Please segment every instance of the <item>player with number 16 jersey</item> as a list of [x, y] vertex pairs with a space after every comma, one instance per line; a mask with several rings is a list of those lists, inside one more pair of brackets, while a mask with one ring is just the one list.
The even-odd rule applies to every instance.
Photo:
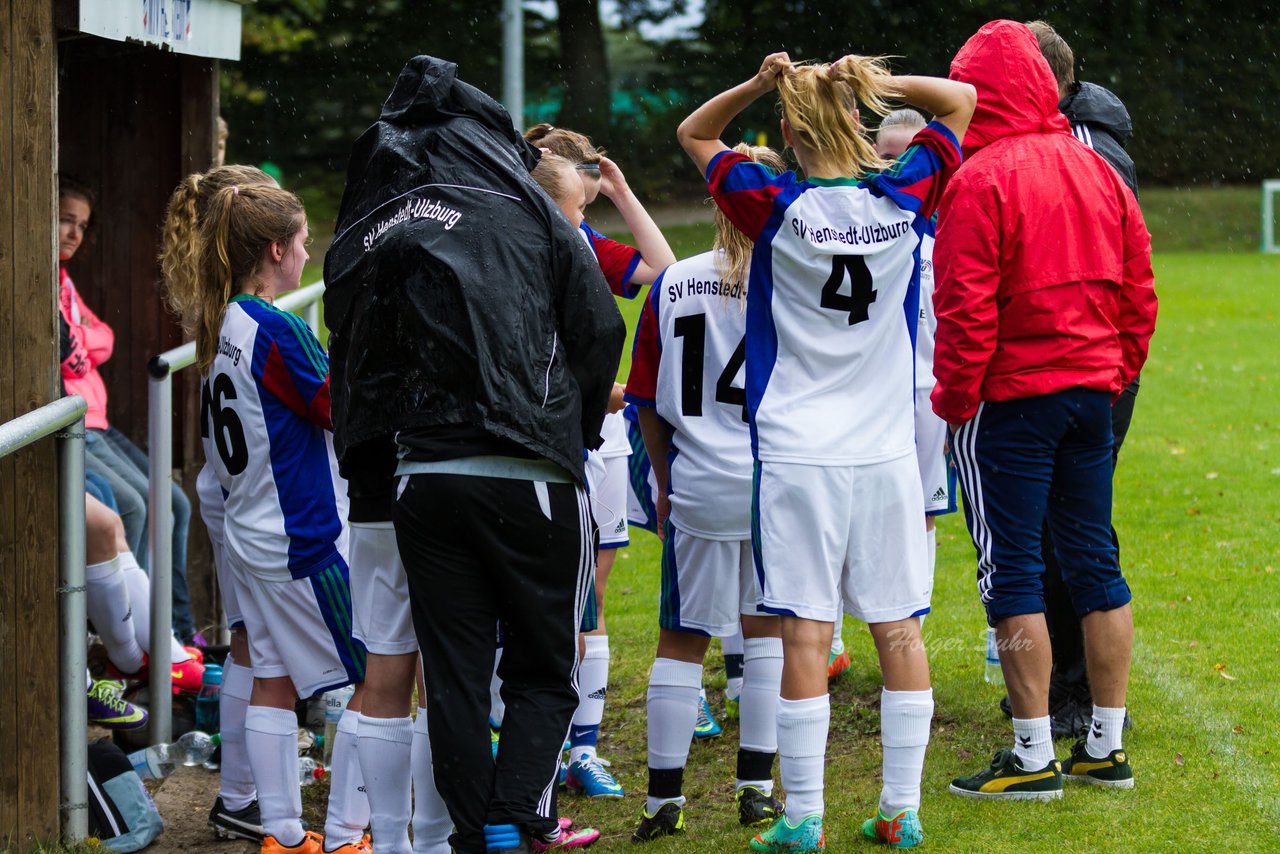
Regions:
[[225, 535], [228, 548], [243, 569], [269, 582], [306, 578], [345, 557], [347, 498], [332, 449], [327, 355], [300, 317], [280, 310], [261, 298], [239, 293], [226, 306], [216, 356], [202, 391], [206, 436], [205, 451], [227, 496]]

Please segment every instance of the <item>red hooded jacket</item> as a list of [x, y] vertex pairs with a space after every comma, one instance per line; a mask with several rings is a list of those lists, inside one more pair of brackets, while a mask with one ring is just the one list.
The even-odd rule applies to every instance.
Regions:
[[1106, 160], [1070, 135], [1067, 119], [1059, 112], [1056, 82], [1030, 30], [1021, 23], [995, 20], [969, 39], [952, 62], [950, 77], [977, 87], [977, 107], [963, 142], [965, 160], [942, 196], [934, 257], [937, 280], [934, 303], [938, 320], [934, 368], [937, 384], [931, 398], [935, 412], [950, 424], [962, 424], [974, 416], [980, 402], [1036, 397], [1074, 387], [1109, 391], [1115, 396], [1137, 376], [1146, 358], [1157, 310], [1150, 256], [1150, 237], [1133, 194]]

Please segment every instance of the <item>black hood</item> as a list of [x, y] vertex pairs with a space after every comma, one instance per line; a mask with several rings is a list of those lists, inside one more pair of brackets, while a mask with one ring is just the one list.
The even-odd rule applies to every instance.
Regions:
[[346, 183], [335, 229], [337, 234], [390, 199], [419, 185], [427, 175], [434, 181], [456, 180], [470, 184], [477, 173], [483, 175], [485, 184], [494, 190], [505, 184], [522, 194], [528, 190], [523, 180], [503, 180], [504, 173], [532, 171], [541, 153], [524, 140], [505, 108], [487, 94], [458, 78], [456, 63], [421, 54], [408, 61], [383, 106], [379, 118], [353, 145]]
[[1122, 146], [1126, 146], [1133, 130], [1130, 116], [1125, 106], [1116, 95], [1104, 87], [1088, 82], [1073, 83], [1067, 96], [1060, 102], [1059, 107], [1072, 125], [1086, 123], [1100, 126], [1110, 132]]

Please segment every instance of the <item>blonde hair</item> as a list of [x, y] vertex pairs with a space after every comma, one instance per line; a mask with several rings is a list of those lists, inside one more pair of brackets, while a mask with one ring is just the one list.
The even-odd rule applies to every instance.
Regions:
[[1037, 40], [1039, 48], [1049, 65], [1060, 91], [1065, 90], [1074, 80], [1074, 55], [1072, 49], [1050, 24], [1042, 20], [1035, 20], [1026, 24]]
[[556, 127], [548, 123], [541, 123], [527, 130], [524, 135], [525, 140], [535, 147], [548, 149], [554, 154], [566, 159], [575, 167], [580, 164], [589, 165], [599, 164], [604, 156], [604, 150], [596, 147], [587, 135], [564, 128]]
[[784, 117], [799, 141], [812, 152], [831, 159], [844, 174], [852, 176], [881, 170], [888, 165], [877, 153], [854, 115], [858, 101], [880, 117], [890, 112], [889, 102], [899, 97], [892, 83], [892, 77], [884, 57], [852, 56], [837, 63], [798, 65], [778, 76], [778, 91]]
[[[298, 197], [280, 188], [265, 174], [245, 166], [216, 168], [203, 176], [191, 176], [175, 191], [165, 223], [165, 247], [161, 256], [167, 295], [171, 306], [179, 306], [184, 327], [195, 334], [198, 371], [206, 375], [215, 357], [217, 341], [227, 301], [251, 280], [267, 247], [274, 242], [289, 243], [305, 223], [305, 212]], [[240, 184], [227, 182], [236, 173], [256, 179], [251, 183]]]
[[[713, 246], [717, 254], [716, 268], [722, 282], [727, 284], [742, 283], [738, 292], [740, 301], [744, 301], [754, 245], [753, 241], [735, 227], [717, 205], [714, 218], [716, 231]], [[774, 150], [765, 146], [751, 146], [745, 143], [739, 143], [732, 150], [747, 155], [751, 160], [779, 173], [784, 172], [786, 167], [782, 157]], [[722, 288], [721, 293], [727, 298], [730, 288]]]
[[902, 108], [891, 112], [883, 117], [877, 129], [877, 136], [882, 131], [894, 128], [902, 128], [913, 131], [919, 131], [926, 127], [926, 120], [917, 110], [910, 108]]
[[556, 154], [543, 152], [542, 156], [531, 175], [535, 181], [558, 206], [568, 200], [569, 194], [576, 185], [581, 186], [573, 163], [564, 157]]
[[229, 165], [190, 175], [177, 186], [169, 200], [162, 229], [161, 249], [158, 257], [166, 304], [179, 319], [186, 335], [194, 337], [202, 325], [201, 312], [204, 305], [198, 279], [200, 230], [213, 197], [218, 191], [235, 186], [265, 185], [275, 187], [275, 180], [254, 166]]

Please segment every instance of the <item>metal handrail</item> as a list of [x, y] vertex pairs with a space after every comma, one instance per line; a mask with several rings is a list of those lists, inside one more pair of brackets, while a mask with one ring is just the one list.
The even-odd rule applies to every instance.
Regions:
[[[172, 436], [173, 428], [172, 375], [196, 362], [196, 342], [191, 341], [157, 355], [149, 361], [148, 417], [149, 469], [148, 522], [151, 575], [151, 650], [156, 651], [168, 650], [172, 631]], [[149, 684], [151, 741], [155, 743], [172, 741], [172, 709], [170, 704], [159, 702], [158, 698], [169, 697], [172, 691], [171, 668], [152, 665]], [[311, 329], [318, 334], [320, 319], [319, 304], [326, 286], [322, 280], [275, 298], [274, 305], [279, 309], [302, 314]]]
[[87, 753], [87, 706], [84, 695], [87, 654], [85, 641], [86, 607], [85, 555], [85, 492], [84, 473], [86, 401], [79, 395], [69, 395], [0, 425], [0, 458], [53, 434], [57, 443], [59, 460], [59, 562], [60, 634], [59, 638], [61, 825], [64, 842], [75, 843], [88, 835]]

